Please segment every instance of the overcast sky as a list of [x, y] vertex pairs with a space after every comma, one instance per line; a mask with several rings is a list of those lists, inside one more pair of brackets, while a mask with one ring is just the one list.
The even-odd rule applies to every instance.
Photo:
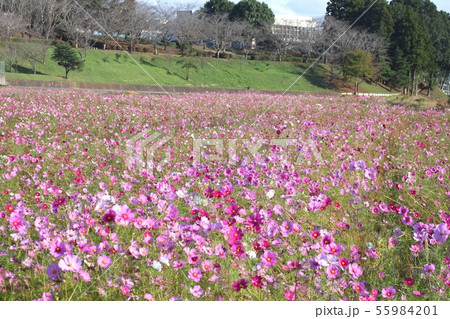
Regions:
[[[261, 1], [268, 4], [275, 14], [304, 16], [311, 17], [319, 17], [325, 15], [326, 5], [329, 0], [265, 0]], [[199, 7], [203, 6], [208, 0], [161, 0], [161, 2], [170, 4], [195, 3]], [[450, 0], [432, 0], [439, 10], [450, 12]], [[156, 0], [145, 0], [150, 3], [156, 3]], [[231, 0], [232, 2], [236, 3], [240, 0]]]

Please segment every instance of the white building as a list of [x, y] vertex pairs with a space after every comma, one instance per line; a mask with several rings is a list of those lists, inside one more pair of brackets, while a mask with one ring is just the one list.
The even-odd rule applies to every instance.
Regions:
[[275, 21], [272, 27], [272, 33], [276, 35], [280, 35], [284, 37], [289, 37], [292, 41], [296, 42], [300, 42], [316, 28], [317, 22], [309, 17], [293, 16], [275, 15]]

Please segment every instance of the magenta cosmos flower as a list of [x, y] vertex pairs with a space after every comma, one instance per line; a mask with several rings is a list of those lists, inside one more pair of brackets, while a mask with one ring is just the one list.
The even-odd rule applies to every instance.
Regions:
[[188, 275], [189, 279], [193, 280], [193, 281], [198, 283], [202, 277], [202, 276], [201, 272], [199, 268], [193, 268], [189, 271]]
[[284, 294], [286, 299], [290, 301], [294, 301], [295, 299], [295, 294], [290, 290], [285, 290]]
[[82, 262], [77, 256], [73, 255], [66, 255], [59, 261], [58, 266], [64, 271], [80, 272], [81, 268]]
[[99, 256], [97, 262], [100, 267], [105, 268], [109, 267], [111, 265], [112, 261], [112, 260], [109, 256], [101, 255], [103, 256]]
[[248, 283], [245, 279], [241, 279], [233, 283], [232, 288], [232, 290], [238, 292], [242, 289], [246, 289], [248, 284]]
[[58, 258], [64, 255], [65, 251], [66, 251], [65, 246], [65, 244], [59, 240], [56, 240], [51, 244], [50, 249], [50, 254], [54, 257]]
[[392, 286], [389, 286], [382, 289], [382, 296], [385, 298], [389, 299], [393, 299], [395, 297], [396, 291]]
[[264, 265], [268, 267], [272, 267], [276, 264], [278, 255], [276, 253], [269, 251], [265, 251], [263, 255], [262, 254], [261, 259]]
[[327, 276], [329, 279], [333, 279], [339, 276], [340, 272], [339, 266], [333, 264], [327, 267]]

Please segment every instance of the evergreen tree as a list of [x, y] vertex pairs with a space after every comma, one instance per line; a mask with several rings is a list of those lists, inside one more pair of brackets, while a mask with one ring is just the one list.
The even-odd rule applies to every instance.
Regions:
[[[392, 29], [392, 18], [389, 13], [387, 1], [385, 0], [379, 0], [375, 2], [375, 0], [330, 0], [327, 4], [326, 15], [333, 16], [338, 19], [352, 23], [358, 19], [361, 16], [361, 18], [356, 22], [355, 26], [363, 27], [364, 28], [371, 32], [379, 32], [383, 30], [383, 33], [389, 34]], [[373, 3], [373, 6], [362, 16], [362, 15]]]
[[230, 13], [233, 9], [234, 5], [231, 1], [227, 0], [210, 0], [205, 3], [205, 4], [203, 8], [205, 13], [209, 14], [213, 14]]
[[57, 45], [54, 52], [52, 56], [52, 60], [54, 60], [60, 66], [65, 67], [65, 78], [68, 79], [68, 73], [73, 70], [81, 70], [84, 65], [84, 61], [82, 61], [77, 51], [67, 44], [63, 45]]
[[258, 27], [267, 24], [273, 24], [275, 20], [275, 16], [273, 12], [266, 3], [262, 3], [256, 0], [242, 0], [234, 6], [230, 14], [230, 19], [235, 20], [244, 20], [253, 25]]

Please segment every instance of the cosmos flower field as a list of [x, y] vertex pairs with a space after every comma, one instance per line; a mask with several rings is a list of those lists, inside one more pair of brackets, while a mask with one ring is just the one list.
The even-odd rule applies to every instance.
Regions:
[[[278, 96], [251, 94], [197, 94], [168, 96], [59, 91], [41, 91], [1, 88], [0, 98], [0, 300], [391, 300], [450, 300], [450, 268], [449, 155], [450, 135], [448, 110], [421, 110], [388, 104], [384, 99], [366, 97], [346, 98], [323, 96]], [[144, 139], [157, 132], [158, 138], [145, 145], [133, 138], [140, 133]], [[145, 165], [150, 155], [141, 149], [154, 146], [153, 165]], [[164, 145], [157, 148], [155, 144], [165, 138]]]

